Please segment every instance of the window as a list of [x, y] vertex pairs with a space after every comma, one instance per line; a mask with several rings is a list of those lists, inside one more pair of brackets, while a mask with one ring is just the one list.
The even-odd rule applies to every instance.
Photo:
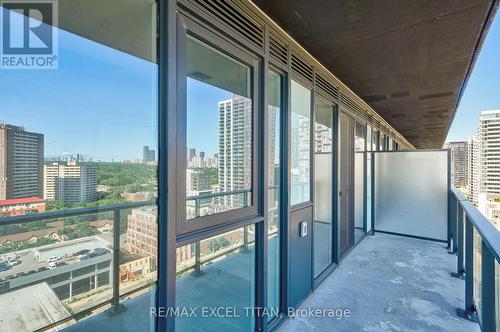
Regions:
[[314, 257], [314, 278], [318, 277], [332, 262], [333, 221], [332, 214], [332, 192], [333, 188], [332, 163], [333, 139], [333, 104], [316, 95], [315, 102], [315, 124], [314, 137], [315, 141], [314, 160], [314, 188], [315, 192], [314, 209], [314, 228], [313, 235]]
[[355, 235], [356, 240], [364, 234], [364, 187], [365, 165], [366, 126], [356, 121], [355, 132], [354, 157], [354, 201]]
[[310, 135], [311, 127], [311, 90], [291, 79], [291, 136], [290, 140], [291, 162], [291, 167], [290, 204], [294, 205], [305, 202], [310, 201], [310, 193], [311, 181], [310, 177], [311, 139]]
[[281, 96], [282, 82], [282, 76], [272, 71], [268, 71], [268, 103], [267, 131], [268, 141], [267, 145], [268, 161], [268, 266], [267, 276], [268, 284], [268, 300], [269, 314], [268, 319], [272, 319], [278, 311], [280, 306], [280, 223], [281, 219], [280, 211], [281, 183], [280, 179], [281, 173], [281, 111], [282, 98]]
[[[240, 218], [244, 215], [233, 210], [257, 211], [254, 205], [254, 161], [253, 157], [254, 119], [253, 79], [257, 61], [242, 51], [212, 35], [197, 25], [189, 21], [188, 30], [181, 38], [185, 43], [185, 66], [180, 68], [180, 72], [185, 72], [185, 81], [180, 83], [185, 87], [185, 103], [185, 114], [180, 115], [181, 133], [185, 133], [184, 142], [180, 147], [184, 160], [181, 164], [185, 172], [185, 195], [185, 212], [185, 218], [181, 217], [181, 233]], [[217, 214], [225, 214], [226, 217], [206, 218]], [[197, 37], [190, 29], [197, 31]]]

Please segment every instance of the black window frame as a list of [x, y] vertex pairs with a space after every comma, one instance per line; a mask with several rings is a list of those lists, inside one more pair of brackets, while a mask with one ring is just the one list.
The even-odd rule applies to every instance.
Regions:
[[[232, 223], [244, 219], [258, 217], [262, 217], [259, 213], [260, 209], [259, 194], [259, 170], [258, 166], [259, 152], [259, 131], [260, 122], [259, 112], [261, 102], [259, 80], [261, 76], [260, 58], [249, 51], [242, 48], [182, 14], [178, 12], [177, 37], [177, 95], [178, 99], [177, 110], [177, 139], [176, 154], [178, 175], [176, 185], [177, 189], [175, 193], [171, 191], [176, 197], [176, 234], [179, 236], [209, 228]], [[186, 155], [187, 147], [187, 104], [187, 87], [186, 83], [187, 73], [186, 40], [189, 35], [231, 58], [249, 67], [251, 72], [250, 76], [252, 107], [252, 160], [251, 203], [248, 207], [240, 208], [220, 213], [186, 219], [186, 179], [187, 159]]]

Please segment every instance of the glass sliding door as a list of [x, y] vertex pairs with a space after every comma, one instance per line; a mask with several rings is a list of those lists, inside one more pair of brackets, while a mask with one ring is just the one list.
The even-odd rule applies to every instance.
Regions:
[[354, 208], [355, 230], [355, 239], [360, 238], [364, 233], [364, 191], [365, 187], [364, 183], [365, 179], [365, 171], [366, 127], [365, 125], [358, 122], [356, 122], [355, 129], [354, 158]]
[[333, 104], [316, 95], [315, 102], [314, 149], [314, 222], [313, 240], [314, 262], [314, 276], [317, 277], [332, 263], [332, 237], [333, 233], [332, 202], [332, 192], [333, 188], [332, 179], [333, 124]]
[[310, 139], [311, 123], [311, 90], [291, 79], [291, 140], [290, 144], [291, 156], [291, 174], [290, 197], [290, 205], [294, 205], [310, 201], [310, 189], [311, 185], [310, 172], [311, 163], [310, 159], [311, 145]]
[[282, 76], [272, 71], [268, 71], [268, 104], [267, 131], [268, 177], [268, 244], [267, 299], [269, 310], [268, 320], [276, 316], [280, 307], [280, 229], [281, 215], [280, 211], [281, 207], [281, 151], [282, 141], [281, 137], [282, 87]]

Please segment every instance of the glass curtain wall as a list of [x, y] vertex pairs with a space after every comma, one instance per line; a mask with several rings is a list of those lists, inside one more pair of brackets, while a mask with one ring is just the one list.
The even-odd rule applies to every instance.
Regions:
[[366, 148], [367, 146], [366, 161], [366, 228], [367, 232], [371, 232], [372, 225], [371, 220], [372, 222], [372, 169], [371, 165], [373, 156], [372, 152], [373, 150], [373, 131], [371, 126], [367, 124]]
[[269, 313], [268, 319], [272, 319], [277, 314], [280, 304], [280, 228], [281, 216], [280, 212], [281, 182], [281, 173], [280, 169], [281, 165], [281, 124], [282, 98], [281, 94], [282, 88], [282, 76], [272, 71], [268, 71], [268, 102], [267, 133], [268, 141], [267, 145], [268, 161], [268, 253], [267, 290]]
[[313, 233], [314, 257], [314, 277], [318, 276], [332, 263], [332, 229], [333, 225], [332, 210], [332, 162], [333, 140], [333, 104], [316, 95], [315, 102], [314, 161], [314, 188], [315, 192], [314, 211], [314, 229]]
[[366, 130], [366, 126], [356, 121], [355, 128], [354, 157], [354, 209], [355, 239], [360, 238], [364, 233], [364, 182], [365, 170]]
[[310, 141], [311, 123], [311, 90], [307, 88], [295, 81], [291, 79], [291, 143], [290, 141], [291, 162], [290, 206], [310, 201], [310, 193], [311, 181], [310, 177], [311, 157], [311, 145]]
[[[7, 211], [4, 220], [17, 215], [37, 215], [33, 221], [0, 227], [4, 245], [0, 249], [0, 255], [11, 263], [0, 272], [0, 280], [10, 279], [1, 296], [9, 296], [22, 310], [12, 310], [4, 326], [22, 326], [30, 330], [42, 330], [60, 320], [73, 321], [100, 311], [91, 308], [103, 303], [112, 303], [115, 309], [120, 303], [131, 310], [119, 311], [114, 322], [115, 329], [150, 331], [153, 323], [148, 308], [154, 306], [157, 275], [157, 207], [155, 201], [158, 189], [157, 166], [158, 155], [157, 124], [158, 71], [156, 43], [157, 28], [156, 3], [152, 1], [131, 0], [123, 3], [118, 13], [104, 2], [75, 1], [70, 7], [54, 2], [49, 10], [59, 15], [59, 28], [43, 23], [44, 36], [54, 38], [51, 57], [53, 66], [34, 70], [23, 68], [2, 71], [0, 79], [1, 119], [0, 136], [7, 137], [4, 147], [12, 158], [12, 163], [0, 166], [7, 172], [7, 191], [0, 193], [1, 200], [11, 201], [16, 210]], [[22, 15], [25, 11], [3, 4], [0, 14], [19, 22], [30, 19]], [[100, 330], [95, 319], [81, 321], [67, 330]], [[44, 212], [60, 215], [55, 218], [44, 218]], [[116, 208], [95, 214], [97, 209], [108, 209], [111, 204]], [[45, 312], [42, 316], [25, 313]], [[134, 35], [123, 31], [140, 31]]]

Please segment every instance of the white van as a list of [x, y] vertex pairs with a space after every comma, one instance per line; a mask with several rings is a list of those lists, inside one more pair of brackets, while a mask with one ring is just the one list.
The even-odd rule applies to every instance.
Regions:
[[54, 256], [50, 256], [49, 258], [48, 256], [47, 262], [49, 263], [57, 261], [59, 258], [60, 257]]
[[50, 262], [48, 265], [48, 269], [55, 269], [57, 266], [55, 262]]

